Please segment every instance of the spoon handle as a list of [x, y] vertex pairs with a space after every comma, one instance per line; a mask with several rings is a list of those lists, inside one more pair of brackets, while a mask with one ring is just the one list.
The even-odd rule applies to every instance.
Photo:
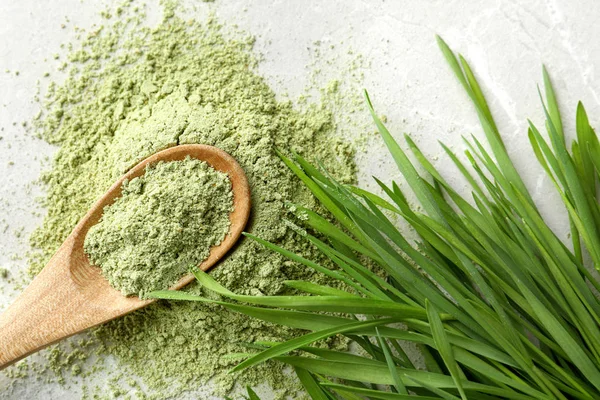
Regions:
[[0, 315], [0, 370], [36, 351], [77, 332], [87, 319], [87, 315], [80, 313], [85, 303], [85, 299], [77, 289], [77, 285], [71, 278], [66, 255], [67, 251], [63, 245], [47, 265], [9, 308]]
[[7, 310], [0, 314], [0, 370], [31, 354], [60, 340], [147, 305], [151, 301], [141, 301], [136, 298], [127, 298], [111, 287], [96, 268], [77, 268], [76, 263], [88, 263], [78, 251], [73, 252], [73, 241], [68, 238], [47, 265]]

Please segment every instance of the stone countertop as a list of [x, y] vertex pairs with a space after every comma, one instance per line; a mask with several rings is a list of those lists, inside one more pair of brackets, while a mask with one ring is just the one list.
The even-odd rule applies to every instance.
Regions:
[[[543, 117], [536, 86], [542, 83], [542, 63], [548, 68], [563, 111], [563, 119], [568, 135], [573, 135], [575, 110], [578, 99], [584, 102], [593, 127], [598, 123], [600, 96], [595, 68], [600, 62], [600, 17], [600, 8], [591, 0], [576, 3], [554, 0], [498, 0], [486, 2], [446, 0], [402, 1], [238, 0], [218, 0], [214, 3], [199, 3], [199, 16], [214, 12], [221, 21], [228, 21], [256, 37], [256, 50], [263, 58], [258, 69], [280, 96], [295, 99], [315, 83], [324, 85], [331, 79], [340, 79], [347, 92], [367, 88], [378, 113], [387, 116], [389, 130], [400, 140], [405, 132], [410, 133], [425, 152], [458, 188], [466, 188], [438, 145], [440, 139], [459, 152], [464, 148], [460, 135], [482, 135], [473, 107], [446, 64], [436, 44], [434, 34], [440, 34], [454, 50], [461, 52], [470, 63], [482, 85], [510, 153], [552, 227], [565, 236], [568, 228], [561, 204], [549, 180], [538, 166], [527, 139], [527, 117], [541, 126]], [[98, 13], [103, 7], [120, 1], [58, 0], [48, 3], [32, 0], [2, 0], [0, 7], [0, 172], [0, 268], [6, 268], [14, 275], [25, 268], [24, 256], [29, 249], [26, 237], [42, 221], [43, 211], [35, 200], [43, 192], [34, 184], [55, 149], [27, 133], [23, 123], [32, 119], [38, 111], [38, 105], [32, 102], [39, 80], [63, 61], [53, 57], [66, 54], [60, 44], [74, 40], [76, 27], [88, 28], [101, 20]], [[373, 188], [371, 174], [386, 179], [399, 176], [380, 141], [373, 140], [358, 149], [359, 180], [362, 187]], [[61, 399], [80, 398], [82, 388], [75, 382], [64, 387], [45, 383], [32, 376], [20, 383], [18, 392], [3, 394], [7, 379], [0, 374], [0, 398]], [[368, 123], [367, 110], [359, 108], [349, 119], [348, 133], [361, 136], [376, 129]], [[18, 294], [0, 281], [0, 310]], [[149, 5], [150, 15], [158, 8], [152, 0]]]

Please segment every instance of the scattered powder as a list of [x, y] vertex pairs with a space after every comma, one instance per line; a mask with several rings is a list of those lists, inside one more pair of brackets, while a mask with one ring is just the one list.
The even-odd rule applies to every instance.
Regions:
[[84, 249], [94, 264], [100, 266], [109, 283], [126, 295], [137, 295], [143, 299], [149, 291], [166, 289], [173, 285], [192, 267], [199, 264], [208, 257], [210, 248], [222, 242], [230, 227], [229, 213], [233, 210], [233, 197], [230, 181], [226, 174], [217, 171], [204, 162], [189, 158], [183, 161], [161, 162], [147, 167], [144, 175], [122, 183], [122, 196], [105, 208], [101, 220], [91, 228], [85, 238]]
[[[253, 208], [247, 231], [326, 265], [321, 254], [285, 225], [286, 201], [312, 208], [318, 207], [313, 198], [274, 153], [274, 148], [297, 151], [313, 161], [319, 159], [342, 183], [355, 180], [354, 152], [351, 145], [335, 136], [335, 122], [325, 107], [306, 103], [301, 111], [288, 102], [278, 102], [272, 90], [256, 72], [256, 59], [252, 52], [253, 39], [237, 33], [226, 33], [212, 17], [203, 22], [180, 20], [172, 5], [164, 5], [163, 20], [153, 27], [146, 27], [142, 8], [129, 1], [111, 13], [113, 17], [102, 26], [83, 34], [81, 43], [73, 46], [65, 65], [67, 76], [65, 82], [48, 86], [42, 116], [34, 122], [40, 137], [59, 147], [51, 168], [42, 178], [48, 188], [45, 203], [48, 212], [43, 224], [32, 236], [32, 245], [41, 250], [31, 263], [32, 275], [40, 270], [92, 204], [122, 174], [145, 157], [170, 146], [186, 143], [201, 143], [217, 146], [236, 158], [247, 174], [252, 192]], [[101, 356], [112, 355], [120, 365], [112, 370], [112, 385], [124, 385], [131, 397], [155, 398], [178, 397], [186, 391], [194, 391], [211, 381], [217, 393], [228, 393], [237, 381], [239, 385], [270, 384], [274, 397], [295, 396], [296, 385], [279, 363], [268, 363], [235, 375], [227, 374], [227, 370], [240, 361], [230, 354], [250, 351], [245, 342], [283, 340], [297, 335], [298, 331], [265, 323], [226, 311], [217, 306], [188, 302], [160, 302], [98, 328], [90, 334]], [[241, 294], [268, 295], [287, 293], [284, 280], [304, 279], [331, 284], [325, 278], [268, 250], [248, 239], [244, 239], [211, 273], [223, 285]], [[61, 377], [76, 372], [79, 380], [94, 374], [83, 363], [78, 369], [61, 367]], [[93, 396], [95, 381], [85, 379], [86, 392]], [[193, 283], [186, 291], [211, 296]], [[127, 382], [131, 376], [139, 377], [143, 385], [133, 387]], [[108, 382], [95, 393], [110, 396]], [[326, 345], [339, 347], [345, 345], [331, 339]], [[66, 352], [73, 341], [59, 345]]]

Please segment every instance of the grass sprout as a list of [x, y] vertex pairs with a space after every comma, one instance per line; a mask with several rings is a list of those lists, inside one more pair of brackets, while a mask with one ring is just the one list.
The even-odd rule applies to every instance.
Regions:
[[[250, 234], [245, 235], [300, 264], [345, 283], [347, 291], [300, 281], [286, 282], [304, 295], [252, 297], [233, 294], [204, 272], [195, 272], [199, 284], [223, 296], [222, 306], [258, 319], [305, 330], [309, 333], [285, 342], [268, 344], [233, 368], [239, 371], [270, 359], [291, 365], [312, 399], [490, 399], [541, 400], [600, 399], [600, 283], [596, 270], [600, 265], [600, 209], [596, 190], [600, 163], [600, 144], [582, 104], [577, 105], [575, 140], [568, 146], [555, 93], [547, 70], [543, 70], [544, 91], [539, 93], [546, 119], [542, 130], [529, 121], [528, 136], [533, 152], [557, 190], [570, 224], [570, 243], [565, 243], [548, 227], [508, 154], [482, 90], [466, 60], [437, 38], [441, 51], [475, 108], [487, 143], [474, 136], [465, 139], [467, 146], [464, 158], [441, 145], [471, 187], [470, 197], [461, 197], [407, 135], [405, 151], [381, 122], [366, 92], [365, 99], [373, 120], [408, 187], [404, 190], [395, 182], [377, 181], [386, 198], [355, 187], [343, 185], [299, 155], [278, 155], [328, 211], [337, 223], [297, 205], [298, 223], [308, 229], [301, 235], [330, 259], [335, 268], [320, 265]], [[315, 347], [314, 342], [335, 335], [345, 335], [363, 349], [361, 355]], [[427, 369], [418, 369], [402, 348], [408, 341], [421, 348]], [[390, 218], [393, 213], [405, 221], [419, 234], [416, 242], [405, 237]], [[157, 298], [193, 301], [213, 301], [179, 292], [163, 291], [151, 294]], [[410, 205], [404, 191], [411, 189], [419, 205]], [[368, 266], [375, 265], [386, 273], [383, 279]]]

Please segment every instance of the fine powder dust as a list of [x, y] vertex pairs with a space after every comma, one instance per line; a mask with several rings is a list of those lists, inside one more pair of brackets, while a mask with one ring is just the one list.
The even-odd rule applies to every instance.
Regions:
[[100, 221], [89, 229], [83, 246], [93, 264], [99, 266], [110, 284], [127, 296], [134, 295], [145, 298], [147, 293], [156, 290], [168, 289], [192, 268], [198, 265], [208, 257], [211, 246], [216, 246], [222, 242], [230, 228], [229, 214], [233, 209], [233, 195], [230, 181], [227, 175], [214, 169], [205, 162], [189, 158], [181, 161], [161, 162], [147, 167], [144, 174], [122, 184], [122, 195], [112, 204], [104, 208]]
[[[295, 151], [314, 161], [320, 160], [338, 180], [349, 183], [355, 179], [354, 153], [351, 145], [336, 136], [332, 116], [323, 106], [309, 105], [299, 112], [290, 102], [278, 102], [272, 90], [255, 71], [257, 61], [252, 52], [253, 38], [225, 34], [222, 27], [212, 17], [203, 22], [185, 21], [177, 17], [172, 6], [164, 6], [162, 22], [150, 28], [144, 27], [144, 14], [132, 3], [105, 14], [106, 24], [73, 47], [66, 66], [69, 76], [63, 84], [51, 85], [37, 127], [42, 138], [59, 147], [51, 169], [42, 177], [48, 189], [45, 204], [48, 212], [43, 224], [32, 236], [32, 245], [40, 250], [31, 267], [31, 274], [38, 273], [89, 207], [125, 172], [139, 161], [158, 151], [177, 144], [198, 143], [219, 147], [237, 159], [247, 175], [251, 188], [253, 209], [246, 231], [317, 261], [323, 257], [286, 226], [287, 201], [315, 209], [315, 200], [278, 158], [273, 150]], [[186, 390], [196, 390], [210, 380], [220, 394], [229, 392], [237, 381], [241, 385], [270, 384], [277, 399], [294, 394], [297, 386], [279, 363], [270, 362], [234, 375], [226, 372], [240, 361], [231, 354], [254, 352], [245, 344], [257, 341], [277, 341], [292, 338], [298, 331], [251, 319], [210, 304], [160, 301], [144, 309], [104, 325], [92, 332], [100, 356], [111, 355], [120, 365], [113, 373], [112, 395], [106, 386], [96, 390], [104, 396], [117, 396], [122, 393], [145, 398], [177, 397]], [[271, 295], [287, 293], [282, 281], [300, 279], [329, 284], [325, 277], [270, 251], [248, 238], [242, 240], [226, 258], [211, 270], [211, 275], [226, 287], [240, 294]], [[95, 375], [64, 351], [63, 359], [54, 363], [78, 371], [79, 378]], [[193, 283], [185, 290], [206, 296], [214, 296]], [[140, 385], [128, 377], [140, 377]]]

